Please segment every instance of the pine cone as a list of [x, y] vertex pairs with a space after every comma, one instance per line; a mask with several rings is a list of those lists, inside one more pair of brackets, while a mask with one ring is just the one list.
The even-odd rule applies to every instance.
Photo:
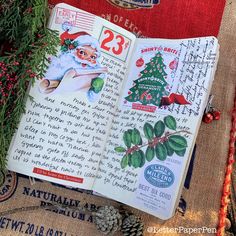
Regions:
[[104, 206], [99, 208], [95, 215], [95, 222], [97, 229], [106, 235], [110, 234], [111, 235], [120, 229], [122, 222], [122, 217], [118, 210], [112, 206]]
[[122, 223], [121, 230], [124, 236], [142, 236], [143, 234], [143, 229], [144, 225], [140, 218], [135, 216], [136, 215], [129, 215], [124, 219]]

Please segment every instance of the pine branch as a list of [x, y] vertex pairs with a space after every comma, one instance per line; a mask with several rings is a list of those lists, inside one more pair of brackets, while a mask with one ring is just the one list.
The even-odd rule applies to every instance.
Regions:
[[11, 42], [18, 39], [17, 38], [19, 35], [20, 31], [19, 30], [21, 26], [22, 31], [20, 32], [23, 32], [24, 28], [22, 28], [22, 10], [26, 8], [27, 4], [31, 4], [31, 1], [28, 1], [16, 0], [14, 1], [9, 1], [8, 0], [9, 4], [6, 3], [4, 4], [5, 1], [1, 1], [1, 13], [2, 17], [0, 19], [0, 37]]
[[[6, 166], [6, 157], [9, 146], [22, 114], [25, 110], [25, 101], [28, 96], [27, 92], [27, 88], [29, 84], [33, 83], [35, 79], [42, 78], [49, 62], [47, 56], [56, 54], [59, 42], [58, 33], [46, 28], [48, 12], [47, 4], [47, 0], [29, 0], [31, 1], [16, 0], [12, 2], [9, 0], [9, 7], [5, 7], [6, 11], [3, 12], [3, 16], [0, 20], [0, 41], [3, 37], [7, 41], [11, 41], [11, 50], [4, 52], [4, 55], [0, 56], [0, 148], [0, 170], [5, 170]], [[4, 9], [1, 5], [0, 12]], [[0, 0], [0, 4], [4, 2]]]

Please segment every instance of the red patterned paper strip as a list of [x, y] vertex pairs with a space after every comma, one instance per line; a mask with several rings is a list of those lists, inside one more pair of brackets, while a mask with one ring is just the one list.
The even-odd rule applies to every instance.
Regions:
[[224, 235], [225, 227], [225, 223], [227, 215], [227, 209], [229, 201], [230, 190], [231, 180], [231, 176], [233, 169], [233, 163], [235, 162], [234, 157], [235, 151], [236, 131], [236, 92], [235, 94], [234, 107], [232, 113], [232, 125], [230, 133], [229, 150], [228, 156], [228, 160], [225, 177], [223, 188], [223, 191], [221, 199], [221, 206], [219, 214], [219, 220], [217, 232], [217, 236], [222, 236]]
[[83, 183], [83, 178], [76, 177], [68, 175], [62, 174], [56, 172], [50, 171], [43, 169], [34, 167], [33, 172], [33, 173], [46, 176], [59, 179], [63, 180], [68, 181], [79, 183]]
[[151, 106], [145, 105], [134, 103], [132, 105], [132, 109], [140, 110], [149, 112], [153, 112], [151, 113], [155, 112], [156, 108], [156, 106]]

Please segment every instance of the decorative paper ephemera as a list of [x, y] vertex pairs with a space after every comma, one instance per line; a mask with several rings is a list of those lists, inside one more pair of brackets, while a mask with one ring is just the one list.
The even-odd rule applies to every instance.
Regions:
[[211, 74], [210, 69], [213, 65], [217, 55], [212, 53], [218, 45], [214, 38], [202, 38], [186, 41], [179, 40], [174, 42], [162, 40], [161, 44], [153, 43], [141, 43], [143, 39], [140, 39], [131, 62], [130, 69], [128, 75], [128, 81], [124, 89], [123, 98], [123, 107], [129, 107], [134, 109], [152, 112], [161, 112], [168, 111], [174, 114], [193, 115], [197, 116], [199, 113], [204, 94], [201, 92], [207, 90], [208, 84], [204, 79]]
[[[144, 44], [142, 49], [141, 47], [136, 55], [137, 57], [136, 63], [132, 66], [132, 80], [132, 84], [127, 84], [129, 91], [128, 89], [127, 95], [124, 99], [124, 105], [131, 105], [133, 108], [138, 106], [138, 104], [146, 105], [146, 110], [148, 109], [148, 105], [157, 107], [161, 106], [162, 97], [169, 95], [172, 88], [174, 84], [174, 79], [176, 76], [176, 72], [178, 65], [178, 50], [160, 46], [145, 46]], [[139, 106], [144, 108], [145, 110], [145, 106]], [[138, 55], [141, 57], [138, 59]], [[127, 91], [127, 88], [124, 90]]]

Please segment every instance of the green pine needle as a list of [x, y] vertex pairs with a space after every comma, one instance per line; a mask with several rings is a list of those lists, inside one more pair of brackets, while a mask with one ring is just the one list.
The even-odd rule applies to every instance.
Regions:
[[25, 106], [26, 98], [29, 97], [27, 90], [29, 84], [33, 83], [35, 79], [42, 78], [47, 68], [48, 62], [48, 55], [55, 55], [57, 51], [57, 46], [59, 43], [58, 32], [46, 28], [48, 16], [49, 16], [48, 5], [46, 0], [31, 0], [27, 1], [17, 0], [10, 0], [6, 1], [0, 0], [0, 12], [1, 16], [0, 21], [0, 42], [9, 43], [12, 49], [0, 56], [0, 62], [6, 68], [5, 72], [15, 81], [11, 82], [2, 72], [3, 71], [0, 67], [0, 148], [0, 170], [5, 171], [7, 162], [6, 157], [11, 141], [19, 123], [21, 115], [25, 112]]

